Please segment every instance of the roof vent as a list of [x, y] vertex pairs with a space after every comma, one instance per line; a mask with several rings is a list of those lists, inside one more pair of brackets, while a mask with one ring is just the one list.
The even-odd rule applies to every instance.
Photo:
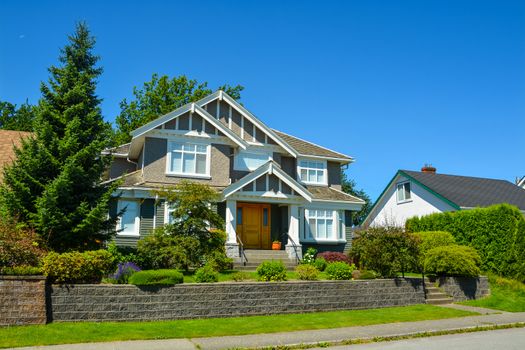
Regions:
[[428, 173], [436, 173], [436, 168], [434, 167], [430, 164], [426, 164], [421, 168], [421, 172]]

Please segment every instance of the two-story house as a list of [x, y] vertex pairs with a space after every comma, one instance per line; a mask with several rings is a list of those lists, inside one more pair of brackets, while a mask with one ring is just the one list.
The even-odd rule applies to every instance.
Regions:
[[320, 251], [343, 251], [347, 246], [351, 223], [350, 219], [351, 211], [360, 211], [364, 201], [341, 191], [341, 167], [349, 164], [354, 160], [350, 157], [270, 128], [223, 91], [218, 91], [198, 101], [185, 105], [133, 131], [131, 142], [111, 150], [114, 160], [108, 173], [111, 179], [121, 178], [124, 182], [119, 189], [118, 201], [111, 209], [113, 214], [126, 207], [118, 225], [117, 244], [132, 245], [152, 230], [172, 220], [170, 204], [155, 197], [154, 190], [176, 184], [183, 179], [204, 183], [216, 189], [222, 197], [216, 208], [225, 220], [227, 236], [227, 254], [232, 257], [239, 257], [239, 241], [247, 249], [270, 249], [273, 240], [280, 240], [292, 259], [303, 254], [301, 250], [313, 245]]

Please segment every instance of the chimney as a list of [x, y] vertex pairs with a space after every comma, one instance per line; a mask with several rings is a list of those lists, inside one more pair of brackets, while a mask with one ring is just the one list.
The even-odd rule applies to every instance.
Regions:
[[436, 173], [436, 168], [434, 167], [430, 164], [426, 164], [421, 168], [421, 172], [428, 173]]

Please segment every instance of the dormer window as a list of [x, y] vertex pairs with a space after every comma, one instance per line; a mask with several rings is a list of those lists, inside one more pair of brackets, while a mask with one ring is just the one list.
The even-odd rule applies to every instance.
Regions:
[[172, 175], [178, 175], [192, 177], [209, 177], [210, 173], [210, 145], [170, 141], [168, 144], [167, 169], [167, 174]]
[[411, 189], [410, 182], [405, 182], [397, 185], [397, 203], [403, 203], [411, 200]]
[[240, 151], [235, 155], [234, 162], [234, 169], [242, 171], [251, 171], [255, 170], [272, 159], [271, 153], [261, 152], [263, 153], [255, 152]]
[[327, 165], [325, 161], [303, 160], [299, 160], [298, 172], [299, 178], [301, 182], [306, 184], [321, 185], [327, 185]]

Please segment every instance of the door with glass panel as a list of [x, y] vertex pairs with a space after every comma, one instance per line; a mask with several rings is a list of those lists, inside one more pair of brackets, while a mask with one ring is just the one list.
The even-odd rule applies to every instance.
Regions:
[[237, 223], [236, 228], [245, 248], [252, 249], [270, 249], [271, 245], [270, 228], [270, 205], [247, 203], [239, 203], [237, 209]]

